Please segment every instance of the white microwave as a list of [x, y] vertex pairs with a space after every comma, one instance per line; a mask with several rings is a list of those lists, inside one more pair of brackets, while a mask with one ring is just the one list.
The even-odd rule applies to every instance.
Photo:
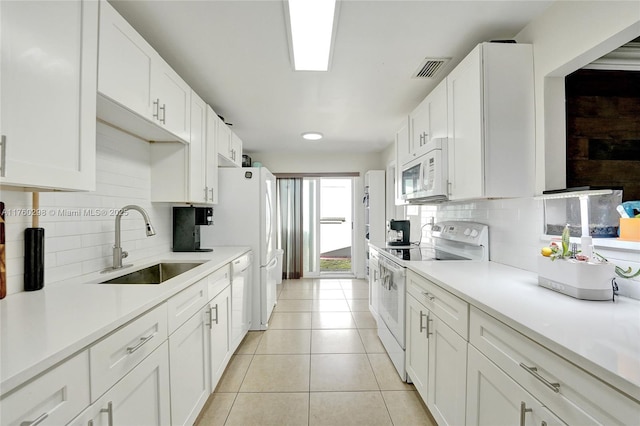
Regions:
[[426, 146], [426, 153], [404, 165], [402, 170], [401, 183], [402, 199], [410, 203], [431, 202], [447, 201], [448, 197], [447, 185], [448, 177], [447, 138], [433, 138]]

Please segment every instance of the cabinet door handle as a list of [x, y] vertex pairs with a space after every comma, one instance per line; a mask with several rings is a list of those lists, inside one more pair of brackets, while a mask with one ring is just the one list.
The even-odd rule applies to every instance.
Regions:
[[101, 408], [100, 413], [105, 413], [105, 411], [108, 415], [108, 426], [113, 426], [113, 406], [111, 400], [108, 404], [106, 409], [102, 409]]
[[153, 117], [154, 118], [158, 120], [159, 120], [159, 98], [157, 98], [153, 103], [154, 108]]
[[526, 408], [526, 404], [525, 402], [521, 402], [520, 409], [520, 426], [525, 426], [526, 418], [526, 413], [534, 411], [530, 408]]
[[162, 118], [159, 118], [159, 119], [162, 124], [166, 124], [166, 104], [163, 104], [162, 107], [159, 107], [159, 110], [162, 111]]
[[[210, 328], [212, 328], [214, 321], [217, 326], [219, 324], [218, 311], [218, 304], [214, 305], [216, 306], [211, 307], [209, 311], [210, 319]], [[214, 309], [216, 313], [215, 320], [213, 317], [213, 311]]]
[[45, 412], [35, 419], [36, 420], [30, 421], [22, 421], [19, 426], [34, 426], [38, 425], [44, 421], [48, 416], [48, 413]]
[[431, 330], [430, 324], [433, 320], [431, 319], [429, 314], [427, 314], [426, 331], [427, 338], [431, 335], [433, 334]]
[[126, 349], [129, 354], [133, 353], [139, 349], [146, 343], [155, 336], [155, 334], [151, 334], [151, 335], [145, 337], [141, 337], [139, 343], [134, 346], [128, 347]]
[[214, 189], [213, 187], [208, 190], [211, 192], [211, 197], [210, 201], [212, 201], [213, 203], [214, 199]]
[[5, 177], [6, 175], [6, 137], [5, 135], [1, 135], [0, 140], [0, 156], [2, 157], [0, 160], [0, 177]]
[[447, 195], [450, 196], [452, 195], [452, 183], [451, 181], [447, 181]]
[[420, 320], [419, 331], [421, 334], [423, 330], [427, 329], [428, 324], [428, 320], [427, 322], [427, 326], [424, 326], [423, 323], [423, 317], [424, 317], [428, 316], [422, 313], [424, 312], [420, 311]]
[[530, 367], [522, 363], [518, 364], [528, 372], [540, 381], [546, 386], [550, 389], [557, 393], [559, 393], [560, 383], [554, 383], [550, 382], [539, 374], [536, 367]]

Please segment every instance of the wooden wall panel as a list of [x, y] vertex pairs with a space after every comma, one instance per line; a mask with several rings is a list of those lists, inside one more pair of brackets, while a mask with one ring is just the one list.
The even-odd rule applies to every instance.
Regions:
[[566, 77], [567, 163], [567, 187], [586, 186], [623, 186], [623, 200], [640, 200], [640, 72], [588, 70], [580, 70]]

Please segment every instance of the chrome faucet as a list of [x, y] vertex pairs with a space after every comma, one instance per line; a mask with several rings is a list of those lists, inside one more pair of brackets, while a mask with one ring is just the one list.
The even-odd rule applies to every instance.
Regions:
[[126, 211], [135, 210], [139, 212], [143, 217], [145, 221], [146, 233], [147, 236], [151, 236], [155, 235], [155, 231], [151, 223], [148, 215], [146, 211], [137, 205], [128, 205], [124, 207], [117, 213], [115, 221], [115, 243], [113, 249], [113, 265], [111, 269], [118, 269], [123, 268], [122, 259], [127, 257], [128, 253], [122, 250], [121, 243], [121, 220], [122, 216]]

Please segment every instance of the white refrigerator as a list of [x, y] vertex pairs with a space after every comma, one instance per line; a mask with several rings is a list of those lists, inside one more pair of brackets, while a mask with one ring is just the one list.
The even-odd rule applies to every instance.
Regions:
[[276, 302], [276, 273], [277, 269], [276, 242], [276, 215], [275, 198], [276, 178], [267, 168], [219, 168], [219, 196], [218, 203], [214, 208], [213, 226], [201, 227], [201, 243], [204, 247], [227, 246], [249, 246], [254, 252], [252, 293], [252, 313], [251, 330], [267, 330], [268, 322]]

